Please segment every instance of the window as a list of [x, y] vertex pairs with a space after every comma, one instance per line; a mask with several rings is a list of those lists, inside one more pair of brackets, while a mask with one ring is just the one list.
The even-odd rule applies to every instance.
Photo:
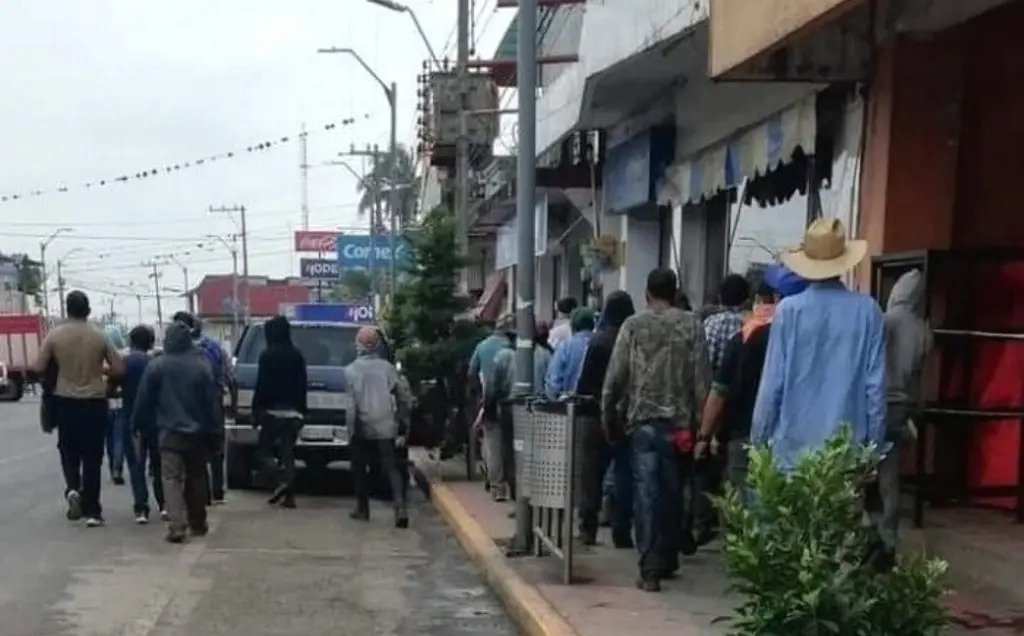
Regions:
[[[313, 325], [292, 323], [291, 328], [291, 340], [301, 352], [309, 366], [345, 366], [355, 360], [356, 354], [355, 340], [359, 327], [344, 325]], [[263, 325], [254, 325], [246, 331], [239, 350], [238, 362], [244, 364], [257, 364], [260, 355], [266, 348]]]

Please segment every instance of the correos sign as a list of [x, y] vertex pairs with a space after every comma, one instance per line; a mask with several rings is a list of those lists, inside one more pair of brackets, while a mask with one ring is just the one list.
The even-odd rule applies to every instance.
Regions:
[[[338, 239], [337, 245], [338, 263], [339, 268], [368, 268], [372, 260], [374, 267], [386, 267], [390, 264], [391, 256], [390, 236], [382, 236], [374, 237], [372, 244], [368, 235], [340, 235]], [[409, 247], [407, 242], [404, 238], [397, 241], [395, 259], [401, 267], [405, 266], [409, 256]]]

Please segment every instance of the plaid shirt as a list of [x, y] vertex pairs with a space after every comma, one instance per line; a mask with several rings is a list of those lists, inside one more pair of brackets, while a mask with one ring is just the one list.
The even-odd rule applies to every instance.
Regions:
[[739, 311], [730, 308], [726, 308], [706, 318], [703, 324], [707, 342], [708, 358], [712, 371], [716, 374], [721, 364], [727, 347], [730, 341], [742, 328], [742, 318]]

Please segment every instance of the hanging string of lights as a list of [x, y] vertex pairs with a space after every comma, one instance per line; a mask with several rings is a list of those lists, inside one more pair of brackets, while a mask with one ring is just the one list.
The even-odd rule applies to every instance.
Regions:
[[[50, 195], [70, 192], [74, 190], [84, 190], [108, 187], [133, 181], [144, 180], [201, 167], [214, 162], [222, 162], [243, 156], [264, 152], [313, 134], [326, 133], [342, 128], [354, 125], [357, 120], [355, 116], [290, 135], [286, 135], [251, 144], [243, 148], [200, 157], [186, 161], [165, 164], [161, 167], [149, 167], [109, 178], [95, 179], [72, 185], [66, 184], [48, 188], [11, 193], [0, 194], [0, 204], [13, 202]], [[365, 120], [370, 118], [370, 114], [366, 113], [357, 119]]]

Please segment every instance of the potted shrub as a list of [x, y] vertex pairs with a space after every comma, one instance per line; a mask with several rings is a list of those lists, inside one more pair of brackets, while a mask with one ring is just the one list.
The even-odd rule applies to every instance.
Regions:
[[875, 529], [864, 520], [862, 486], [874, 471], [873, 450], [852, 443], [849, 431], [844, 429], [817, 453], [804, 456], [792, 472], [785, 476], [774, 467], [768, 449], [750, 449], [749, 485], [754, 503], [749, 509], [744, 508], [735, 490], [728, 487], [724, 496], [716, 500], [722, 516], [725, 563], [731, 587], [741, 600], [734, 616], [729, 618], [734, 636], [931, 636], [942, 633], [947, 621], [943, 603], [945, 562], [921, 557], [900, 557], [891, 571], [879, 572], [868, 563], [878, 541]]

